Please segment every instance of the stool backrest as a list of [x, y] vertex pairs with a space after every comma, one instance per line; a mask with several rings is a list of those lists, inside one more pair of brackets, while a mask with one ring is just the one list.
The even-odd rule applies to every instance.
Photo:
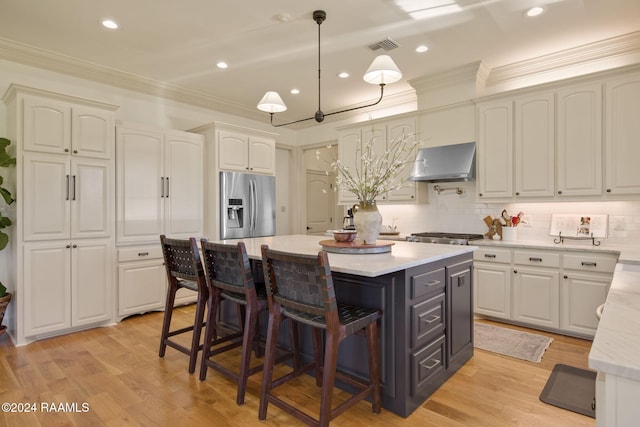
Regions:
[[200, 278], [204, 278], [204, 273], [200, 258], [200, 254], [197, 247], [197, 243], [195, 238], [185, 239], [174, 239], [168, 238], [161, 234], [160, 238], [165, 265], [169, 276], [169, 281], [173, 278], [191, 281], [198, 281]]
[[250, 264], [246, 249], [244, 242], [239, 242], [235, 245], [231, 244], [222, 244], [210, 242], [202, 238], [201, 243], [206, 274], [208, 282], [212, 286], [232, 292], [245, 294], [245, 290], [255, 288]]
[[261, 245], [264, 272], [268, 299], [270, 306], [275, 302], [283, 307], [315, 315], [325, 315], [332, 312], [337, 314], [337, 304], [328, 259], [326, 252], [321, 251], [316, 255], [304, 255], [285, 252], [269, 249], [267, 245]]

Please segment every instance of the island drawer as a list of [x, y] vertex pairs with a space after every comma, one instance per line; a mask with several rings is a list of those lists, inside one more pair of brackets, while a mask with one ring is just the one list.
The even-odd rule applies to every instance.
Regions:
[[617, 256], [613, 254], [600, 254], [596, 255], [590, 254], [571, 253], [563, 255], [563, 265], [565, 269], [573, 269], [573, 270], [609, 273], [613, 273], [617, 262]]
[[474, 261], [483, 261], [505, 263], [511, 263], [511, 256], [512, 252], [508, 249], [485, 248], [481, 248], [476, 250], [473, 255]]
[[438, 291], [443, 291], [445, 284], [445, 268], [440, 268], [435, 270], [423, 273], [419, 273], [415, 275], [411, 276], [411, 299], [417, 299]]
[[560, 267], [560, 255], [559, 253], [543, 251], [515, 251], [514, 252], [514, 264], [547, 267]]
[[429, 394], [434, 386], [437, 382], [435, 379], [438, 375], [445, 373], [445, 368], [446, 342], [444, 334], [427, 346], [414, 353], [411, 354], [411, 395], [424, 394]]
[[444, 320], [445, 314], [445, 296], [443, 292], [433, 297], [417, 304], [411, 306], [411, 347], [416, 348], [422, 346], [443, 333], [445, 329], [445, 324]]

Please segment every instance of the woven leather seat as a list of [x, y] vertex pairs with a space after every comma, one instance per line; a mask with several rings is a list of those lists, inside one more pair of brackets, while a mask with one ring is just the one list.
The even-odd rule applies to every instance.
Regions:
[[[192, 238], [188, 240], [170, 239], [161, 234], [160, 239], [168, 281], [168, 286], [160, 344], [159, 357], [164, 357], [167, 345], [190, 356], [188, 372], [194, 374], [196, 365], [198, 352], [202, 349], [200, 342], [201, 332], [204, 325], [204, 317], [208, 296], [208, 291], [196, 239]], [[198, 293], [195, 317], [193, 325], [172, 331], [170, 330], [172, 314], [174, 306], [176, 293], [181, 287]], [[192, 332], [192, 341], [190, 347], [185, 347], [170, 338], [188, 332]]]
[[[266, 290], [254, 282], [250, 264], [244, 243], [240, 242], [236, 245], [218, 244], [202, 239], [201, 244], [209, 296], [208, 304], [209, 308], [200, 373], [200, 380], [205, 381], [209, 367], [238, 383], [236, 402], [240, 405], [244, 403], [248, 377], [263, 370], [263, 363], [250, 368], [252, 347], [257, 358], [262, 356], [262, 348], [259, 341], [259, 315], [268, 310]], [[221, 302], [225, 300], [236, 304], [238, 308], [240, 327], [239, 332], [231, 332], [223, 336], [218, 336], [218, 311]], [[238, 347], [242, 347], [240, 371], [236, 372], [216, 361], [214, 356]], [[277, 362], [293, 357], [293, 353], [290, 352], [280, 356]], [[297, 343], [297, 330], [293, 330], [295, 335], [293, 343]], [[296, 357], [295, 364], [299, 363]]]
[[[267, 406], [271, 403], [311, 426], [328, 426], [331, 420], [367, 396], [371, 399], [373, 412], [379, 413], [381, 406], [380, 372], [377, 321], [381, 316], [380, 310], [337, 303], [327, 253], [321, 250], [317, 256], [301, 255], [272, 250], [263, 244], [262, 254], [269, 308], [269, 320], [261, 398], [259, 410], [259, 419], [266, 420]], [[274, 348], [278, 340], [278, 330], [282, 320], [287, 318], [311, 326], [315, 361], [276, 380], [273, 379]], [[272, 393], [274, 388], [311, 369], [315, 369], [317, 385], [322, 387], [319, 419], [315, 419]], [[352, 334], [362, 332], [366, 334], [369, 366], [369, 381], [367, 382], [336, 370], [338, 349], [341, 341]], [[334, 384], [338, 378], [358, 390], [355, 394], [332, 409], [331, 403]], [[321, 358], [321, 332], [325, 333], [324, 354]]]

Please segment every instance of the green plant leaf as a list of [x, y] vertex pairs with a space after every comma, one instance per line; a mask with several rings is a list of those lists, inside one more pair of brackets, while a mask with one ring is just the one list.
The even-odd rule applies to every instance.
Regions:
[[7, 245], [9, 241], [9, 236], [5, 233], [1, 231], [0, 232], [0, 251], [4, 249]]
[[6, 138], [0, 138], [0, 167], [6, 167], [11, 166], [16, 164], [16, 159], [10, 156], [7, 152], [7, 148], [12, 142]]

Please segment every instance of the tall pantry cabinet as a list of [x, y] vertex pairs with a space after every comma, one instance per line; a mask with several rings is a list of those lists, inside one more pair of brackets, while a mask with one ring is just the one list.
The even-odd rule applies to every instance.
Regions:
[[10, 332], [17, 344], [23, 344], [39, 338], [112, 322], [114, 310], [113, 261], [114, 247], [115, 153], [114, 118], [116, 106], [15, 85], [11, 85], [3, 98], [7, 106], [8, 135], [15, 150], [16, 162], [14, 182], [16, 203], [9, 215], [15, 219], [9, 251], [8, 278], [14, 287], [15, 297], [10, 318]]

